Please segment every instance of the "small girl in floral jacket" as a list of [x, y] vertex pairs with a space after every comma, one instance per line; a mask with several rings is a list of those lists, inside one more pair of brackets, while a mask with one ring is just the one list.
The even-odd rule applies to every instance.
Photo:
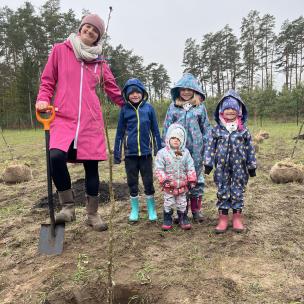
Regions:
[[157, 154], [155, 161], [155, 174], [164, 192], [164, 221], [162, 227], [163, 230], [170, 230], [172, 227], [172, 221], [173, 207], [176, 206], [180, 227], [185, 230], [191, 229], [191, 225], [187, 216], [187, 201], [186, 194], [190, 189], [195, 187], [197, 179], [193, 160], [188, 149], [185, 148], [187, 134], [183, 126], [175, 123], [168, 128], [166, 135], [166, 147], [162, 148]]

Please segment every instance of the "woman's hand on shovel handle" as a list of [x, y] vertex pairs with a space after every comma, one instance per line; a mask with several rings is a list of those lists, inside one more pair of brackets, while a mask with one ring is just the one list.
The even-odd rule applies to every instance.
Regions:
[[45, 101], [38, 101], [36, 104], [36, 110], [40, 112], [45, 112], [47, 109], [49, 105], [49, 103]]

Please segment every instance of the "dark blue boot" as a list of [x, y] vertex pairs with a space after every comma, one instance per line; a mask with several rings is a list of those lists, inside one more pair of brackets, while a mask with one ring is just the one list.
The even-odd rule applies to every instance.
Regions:
[[191, 229], [191, 225], [187, 215], [187, 210], [183, 212], [182, 212], [178, 210], [177, 212], [178, 214], [180, 227], [184, 230], [188, 230]]
[[166, 231], [172, 229], [172, 217], [173, 211], [172, 209], [168, 212], [167, 212], [164, 210], [163, 214], [164, 218], [163, 222], [162, 229]]

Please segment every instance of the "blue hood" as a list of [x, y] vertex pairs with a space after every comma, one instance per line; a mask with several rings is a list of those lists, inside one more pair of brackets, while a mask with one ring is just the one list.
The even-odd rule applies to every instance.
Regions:
[[201, 96], [205, 101], [205, 96], [203, 91], [199, 83], [195, 77], [190, 73], [185, 73], [183, 76], [175, 85], [171, 90], [171, 96], [173, 101], [174, 101], [178, 98], [179, 94], [179, 89], [181, 88], [185, 88], [190, 89], [201, 95]]
[[122, 93], [123, 93], [123, 96], [126, 102], [128, 102], [126, 94], [126, 91], [129, 86], [136, 86], [140, 88], [144, 93], [143, 96], [143, 100], [146, 101], [148, 100], [148, 94], [143, 84], [139, 79], [135, 78], [128, 79], [124, 86]]
[[240, 104], [242, 111], [242, 117], [241, 119], [243, 124], [245, 124], [248, 118], [247, 108], [246, 107], [240, 96], [235, 90], [231, 89], [229, 89], [224, 95], [217, 105], [217, 106], [214, 113], [214, 117], [217, 123], [221, 124], [220, 123], [219, 115], [220, 107], [222, 103], [227, 97], [231, 97], [237, 100]]

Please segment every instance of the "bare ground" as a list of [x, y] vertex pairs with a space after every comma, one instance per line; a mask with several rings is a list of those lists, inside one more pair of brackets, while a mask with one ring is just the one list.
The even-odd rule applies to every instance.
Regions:
[[[216, 235], [213, 231], [217, 221], [217, 215], [215, 205], [215, 189], [211, 177], [207, 178], [206, 195], [204, 203], [205, 222], [194, 225], [192, 230], [185, 232], [176, 226], [171, 232], [161, 232], [160, 223], [148, 223], [143, 195], [142, 199], [141, 221], [135, 225], [128, 225], [127, 220], [129, 210], [128, 201], [128, 193], [122, 166], [116, 167], [114, 172], [115, 180], [116, 210], [114, 220], [114, 261], [115, 303], [198, 303], [304, 303], [304, 213], [303, 209], [304, 185], [294, 183], [282, 185], [273, 184], [269, 178], [268, 173], [274, 162], [289, 155], [293, 141], [270, 132], [271, 138], [261, 145], [258, 157], [259, 165], [258, 176], [249, 181], [246, 196], [246, 208], [244, 212], [247, 228], [245, 233], [237, 234], [230, 229], [224, 235]], [[0, 184], [0, 303], [29, 304], [35, 303], [54, 304], [106, 303], [108, 232], [98, 233], [83, 225], [85, 213], [81, 202], [83, 198], [83, 174], [81, 165], [70, 165], [75, 188], [78, 192], [77, 221], [66, 226], [64, 252], [59, 256], [42, 256], [37, 252], [40, 224], [48, 221], [47, 209], [42, 207], [46, 194], [43, 156], [24, 153], [20, 159], [30, 163], [34, 171], [34, 181], [15, 185]], [[106, 203], [108, 191], [105, 182], [101, 182], [101, 191], [103, 195], [100, 210], [106, 220], [109, 220], [111, 205]], [[162, 217], [162, 194], [157, 190], [158, 215]], [[101, 176], [107, 179], [107, 162], [100, 165]], [[298, 151], [303, 160], [303, 146]]]

